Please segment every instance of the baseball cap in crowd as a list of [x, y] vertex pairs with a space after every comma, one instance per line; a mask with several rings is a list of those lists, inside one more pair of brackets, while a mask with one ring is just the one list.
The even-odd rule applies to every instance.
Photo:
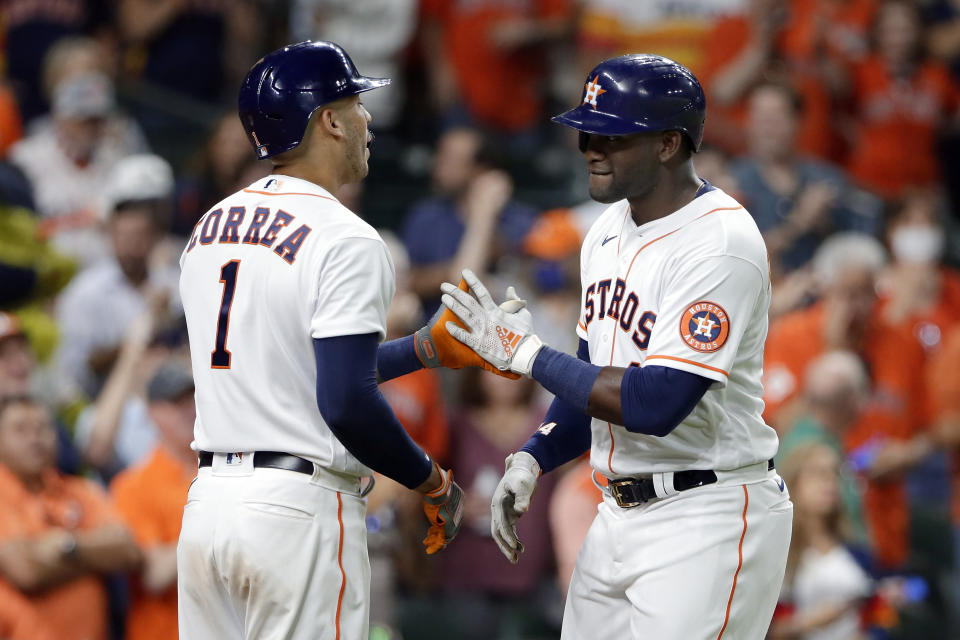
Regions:
[[0, 341], [8, 338], [21, 336], [25, 335], [22, 329], [19, 321], [17, 317], [9, 313], [0, 311]]
[[179, 399], [188, 393], [192, 393], [194, 389], [194, 381], [189, 366], [180, 362], [171, 360], [162, 364], [148, 384], [147, 389], [148, 400], [152, 402], [159, 401], [171, 401]]
[[64, 80], [53, 89], [52, 108], [54, 114], [59, 117], [78, 118], [104, 117], [110, 114], [115, 108], [115, 99], [113, 83], [108, 76], [99, 72], [87, 72]]
[[174, 175], [170, 164], [160, 156], [149, 154], [135, 154], [122, 159], [114, 166], [108, 177], [103, 196], [103, 212], [105, 217], [115, 210], [118, 205], [125, 203], [164, 200], [172, 197], [174, 188]]

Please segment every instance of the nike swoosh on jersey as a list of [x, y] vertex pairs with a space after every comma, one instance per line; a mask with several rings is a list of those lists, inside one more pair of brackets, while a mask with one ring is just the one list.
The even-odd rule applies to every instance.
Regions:
[[615, 236], [611, 236], [606, 238], [602, 241], [601, 246], [605, 245], [608, 242], [618, 237], [616, 234]]

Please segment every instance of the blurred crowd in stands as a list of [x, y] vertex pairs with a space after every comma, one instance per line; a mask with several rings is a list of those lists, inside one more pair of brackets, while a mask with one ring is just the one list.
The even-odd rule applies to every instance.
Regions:
[[[418, 329], [439, 303], [439, 285], [471, 267], [500, 291], [512, 283], [529, 302], [541, 338], [556, 348], [575, 351], [581, 238], [603, 208], [587, 199], [585, 166], [570, 132], [549, 123], [549, 116], [579, 101], [587, 72], [602, 59], [628, 52], [658, 53], [684, 63], [703, 81], [708, 97], [705, 146], [694, 160], [700, 175], [744, 202], [766, 238], [775, 283], [764, 371], [766, 418], [782, 438], [777, 464], [797, 507], [787, 573], [771, 639], [960, 638], [960, 271], [960, 0], [1, 0], [0, 154], [0, 638], [15, 640], [176, 639], [176, 547], [183, 502], [197, 466], [190, 444], [195, 414], [185, 327], [178, 294], [178, 257], [196, 220], [219, 199], [269, 173], [269, 165], [256, 160], [234, 111], [238, 82], [257, 57], [288, 42], [325, 38], [345, 46], [363, 74], [393, 78], [389, 88], [363, 95], [376, 135], [368, 180], [336, 195], [384, 233], [397, 265], [398, 290], [389, 314], [390, 338]], [[600, 497], [584, 459], [546, 477], [519, 529], [527, 550], [516, 567], [506, 563], [489, 536], [489, 503], [506, 457], [536, 428], [550, 398], [533, 381], [510, 381], [474, 370], [425, 370], [384, 384], [384, 393], [413, 437], [444, 465], [452, 466], [467, 494], [465, 523], [457, 541], [437, 557], [423, 555], [424, 526], [416, 496], [383, 479], [369, 498], [368, 535], [374, 579], [372, 639], [556, 639], [566, 583]]]

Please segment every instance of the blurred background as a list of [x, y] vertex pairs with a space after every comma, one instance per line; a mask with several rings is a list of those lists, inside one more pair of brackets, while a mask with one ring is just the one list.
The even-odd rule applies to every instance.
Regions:
[[[766, 238], [775, 282], [764, 377], [766, 418], [782, 437], [777, 462], [795, 500], [795, 527], [783, 592], [769, 637], [779, 639], [960, 638], [960, 128], [960, 0], [0, 0], [0, 556], [0, 638], [16, 640], [176, 639], [175, 548], [186, 491], [197, 465], [189, 446], [194, 415], [185, 326], [177, 292], [179, 255], [194, 224], [213, 203], [270, 172], [255, 159], [236, 115], [236, 89], [249, 66], [269, 50], [304, 39], [331, 39], [347, 49], [363, 74], [393, 78], [390, 87], [363, 95], [376, 135], [367, 180], [336, 195], [387, 237], [397, 266], [398, 290], [388, 319], [391, 339], [418, 329], [439, 303], [439, 284], [472, 267], [499, 293], [510, 283], [527, 299], [544, 342], [572, 353], [580, 292], [578, 255], [581, 239], [603, 208], [587, 198], [585, 164], [573, 134], [548, 118], [580, 101], [587, 72], [606, 57], [632, 52], [659, 53], [689, 66], [709, 94], [705, 144], [695, 161], [699, 174], [745, 203]], [[519, 531], [527, 552], [511, 567], [489, 537], [488, 506], [506, 457], [536, 428], [550, 398], [534, 382], [512, 382], [477, 371], [424, 371], [384, 384], [385, 394], [411, 435], [444, 465], [452, 465], [467, 494], [466, 519], [458, 541], [438, 556], [425, 557], [420, 541], [426, 529], [416, 496], [383, 479], [369, 498], [368, 534], [373, 575], [371, 639], [557, 639], [567, 581], [600, 497], [583, 459], [545, 477]], [[82, 539], [91, 557], [71, 557], [70, 539]]]

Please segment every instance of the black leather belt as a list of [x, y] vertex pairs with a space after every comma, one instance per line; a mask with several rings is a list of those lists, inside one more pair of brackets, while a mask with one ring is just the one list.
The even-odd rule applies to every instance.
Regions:
[[[624, 478], [609, 481], [610, 493], [620, 507], [628, 508], [637, 506], [658, 497], [653, 478]], [[702, 486], [709, 485], [717, 482], [717, 477], [715, 472], [711, 470], [688, 470], [673, 473], [673, 488], [679, 492]], [[768, 470], [772, 470], [775, 462], [771, 459], [768, 463]]]
[[[314, 463], [294, 455], [280, 452], [264, 451], [253, 452], [253, 468], [268, 468], [292, 471], [312, 475], [314, 471]], [[198, 453], [199, 467], [211, 467], [214, 453], [202, 451]]]

